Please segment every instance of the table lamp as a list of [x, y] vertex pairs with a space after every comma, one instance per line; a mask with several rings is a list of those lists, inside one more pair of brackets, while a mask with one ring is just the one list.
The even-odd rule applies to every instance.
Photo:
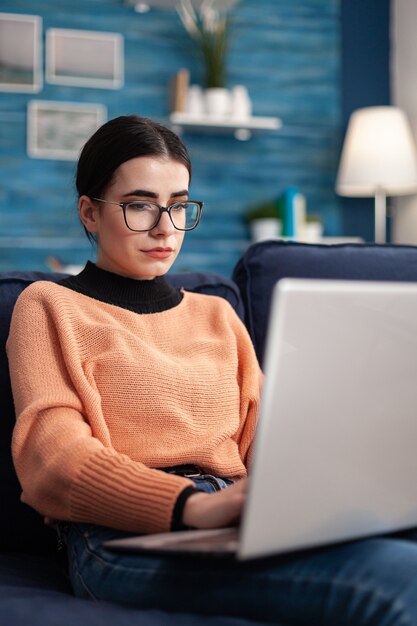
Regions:
[[377, 106], [359, 109], [351, 114], [342, 152], [336, 184], [336, 191], [339, 195], [357, 197], [375, 197], [375, 242], [386, 243], [386, 195], [406, 195], [417, 191], [417, 155], [412, 133], [405, 113], [396, 106]]

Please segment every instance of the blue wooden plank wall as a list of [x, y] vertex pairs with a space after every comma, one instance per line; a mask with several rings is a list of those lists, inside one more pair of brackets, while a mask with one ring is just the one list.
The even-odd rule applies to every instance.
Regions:
[[[191, 196], [205, 201], [205, 212], [200, 228], [187, 236], [183, 252], [175, 266], [175, 270], [209, 270], [228, 275], [250, 241], [243, 215], [255, 202], [276, 197], [288, 186], [296, 186], [306, 195], [308, 212], [322, 214], [327, 235], [357, 235], [362, 233], [343, 233], [340, 202], [333, 189], [342, 134], [340, 80], [340, 0], [241, 0], [234, 13], [229, 69], [229, 85], [246, 84], [253, 102], [253, 114], [281, 117], [284, 125], [281, 131], [262, 133], [243, 143], [230, 136], [183, 134], [195, 165]], [[122, 114], [136, 113], [167, 121], [169, 111], [168, 83], [179, 67], [189, 67], [193, 83], [201, 82], [200, 65], [174, 11], [153, 10], [140, 15], [120, 0], [0, 0], [0, 11], [38, 15], [43, 18], [43, 30], [54, 27], [120, 32], [125, 36], [125, 85], [120, 91], [45, 84], [40, 94], [0, 93], [0, 269], [46, 269], [48, 256], [57, 256], [65, 263], [83, 263], [94, 254], [81, 229], [76, 214], [76, 199], [73, 187], [75, 162], [29, 158], [26, 154], [26, 107], [31, 99], [102, 103], [107, 106], [109, 119]]]

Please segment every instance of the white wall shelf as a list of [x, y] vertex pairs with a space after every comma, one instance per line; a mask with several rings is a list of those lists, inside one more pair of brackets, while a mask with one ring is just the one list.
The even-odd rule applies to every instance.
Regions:
[[282, 122], [279, 118], [273, 117], [268, 117], [254, 116], [241, 120], [232, 118], [229, 116], [198, 116], [185, 113], [172, 113], [170, 116], [170, 122], [176, 132], [180, 133], [185, 130], [193, 132], [206, 132], [222, 134], [233, 134], [238, 140], [249, 140], [254, 133], [279, 130], [282, 126]]

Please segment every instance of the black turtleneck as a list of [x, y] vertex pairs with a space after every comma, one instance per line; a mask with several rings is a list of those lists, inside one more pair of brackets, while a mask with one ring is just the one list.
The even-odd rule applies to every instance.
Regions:
[[145, 314], [161, 312], [175, 307], [182, 301], [183, 293], [171, 286], [163, 276], [148, 280], [138, 280], [121, 276], [98, 267], [93, 263], [89, 261], [79, 275], [67, 277], [58, 282], [62, 285], [82, 294], [103, 302], [121, 307], [137, 313]]

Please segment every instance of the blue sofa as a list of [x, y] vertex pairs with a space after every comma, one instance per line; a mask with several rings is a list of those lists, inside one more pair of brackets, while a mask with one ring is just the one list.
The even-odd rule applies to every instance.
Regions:
[[[44, 526], [40, 516], [19, 501], [20, 489], [14, 471], [10, 453], [10, 439], [15, 420], [5, 348], [12, 310], [17, 297], [27, 285], [36, 280], [58, 280], [64, 275], [38, 272], [2, 272], [0, 277], [0, 496], [2, 507], [0, 518], [0, 623], [10, 626], [72, 626], [76, 624], [92, 626], [200, 626], [254, 626], [255, 622], [232, 617], [179, 614], [169, 614], [156, 610], [135, 610], [106, 603], [95, 603], [73, 597], [65, 575], [64, 560], [58, 551], [55, 533]], [[265, 337], [272, 286], [282, 277], [329, 278], [417, 281], [417, 248], [411, 246], [353, 245], [331, 246], [298, 244], [270, 241], [252, 245], [237, 264], [231, 279], [208, 273], [171, 274], [169, 278], [173, 285], [200, 292], [219, 295], [226, 298], [245, 322], [252, 338], [261, 364], [263, 360]]]

